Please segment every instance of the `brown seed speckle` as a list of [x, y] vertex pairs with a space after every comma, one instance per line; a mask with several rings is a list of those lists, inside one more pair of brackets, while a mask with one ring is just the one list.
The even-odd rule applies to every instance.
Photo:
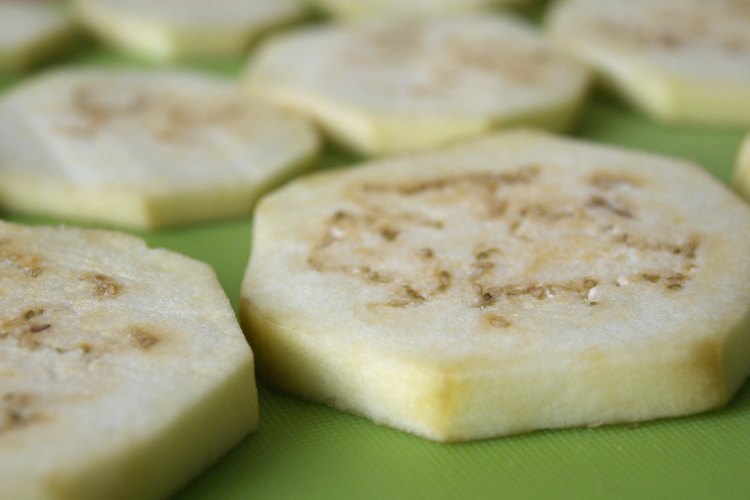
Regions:
[[598, 196], [592, 196], [588, 201], [586, 205], [588, 208], [603, 209], [620, 217], [630, 219], [634, 218], [632, 210], [620, 200]]
[[676, 272], [666, 277], [665, 280], [666, 288], [675, 291], [684, 288], [684, 284], [688, 278], [684, 273]]
[[597, 172], [590, 176], [588, 180], [589, 184], [597, 189], [606, 190], [614, 189], [624, 187], [638, 187], [641, 185], [641, 181], [633, 177], [627, 176], [620, 173], [603, 171], [601, 172]]
[[40, 256], [30, 253], [15, 251], [12, 248], [0, 247], [0, 263], [8, 265], [23, 272], [26, 276], [35, 278], [41, 275], [43, 271], [43, 260]]
[[7, 431], [18, 429], [33, 423], [41, 419], [41, 415], [37, 412], [33, 410], [34, 398], [31, 394], [27, 393], [13, 392], [6, 392], [0, 399], [0, 434]]
[[497, 297], [490, 291], [485, 291], [480, 293], [479, 298], [472, 306], [473, 307], [482, 308], [489, 307], [493, 305], [497, 302]]
[[154, 346], [160, 342], [160, 338], [149, 328], [142, 326], [132, 326], [128, 332], [128, 336], [135, 347], [143, 351], [149, 351]]
[[48, 324], [34, 325], [29, 328], [29, 332], [32, 333], [38, 333], [45, 330], [49, 329], [52, 325], [47, 323]]
[[439, 270], [435, 273], [436, 279], [437, 277], [438, 284], [434, 292], [436, 293], [445, 291], [450, 287], [452, 282], [452, 278], [451, 273], [445, 270]]
[[0, 325], [0, 339], [6, 339], [15, 340], [18, 346], [30, 350], [36, 350], [44, 344], [44, 336], [39, 334], [51, 328], [51, 324], [38, 318], [44, 314], [44, 309], [39, 308], [37, 309], [28, 309], [15, 318], [3, 321]]
[[502, 253], [500, 249], [496, 247], [488, 247], [481, 245], [475, 249], [474, 255], [475, 259], [480, 260], [484, 260], [488, 259], [492, 257], [492, 255], [498, 254]]
[[659, 274], [653, 273], [641, 273], [641, 278], [651, 283], [656, 283], [660, 281], [661, 277]]
[[399, 234], [398, 230], [388, 226], [384, 226], [379, 229], [380, 235], [387, 241], [393, 241], [397, 238]]
[[435, 251], [430, 248], [423, 248], [419, 250], [419, 256], [422, 258], [426, 259], [430, 259], [434, 258], [434, 252]]
[[376, 271], [368, 271], [364, 276], [368, 281], [376, 283], [388, 283], [392, 282], [394, 278], [392, 276]]
[[144, 94], [121, 92], [115, 93], [111, 95], [105, 94], [97, 89], [82, 84], [71, 93], [70, 106], [80, 119], [80, 123], [57, 125], [58, 129], [73, 136], [88, 137], [94, 135], [107, 123], [116, 118], [135, 114], [144, 111], [149, 103]]
[[[459, 175], [440, 177], [398, 184], [383, 184], [369, 183], [362, 186], [362, 190], [366, 193], [386, 193], [391, 192], [406, 196], [422, 195], [429, 192], [438, 191], [464, 186], [474, 186], [486, 190], [493, 191], [498, 185], [526, 185], [532, 183], [540, 173], [539, 167], [532, 165], [521, 167], [515, 171], [498, 173], [476, 172], [471, 172]], [[502, 204], [497, 208], [506, 209]]]
[[492, 197], [487, 200], [486, 205], [487, 216], [491, 218], [499, 218], [503, 216], [507, 211], [510, 203], [506, 200], [497, 199]]
[[409, 307], [423, 304], [426, 299], [424, 295], [409, 285], [404, 285], [400, 290], [400, 296], [387, 302], [385, 305], [390, 307], [399, 308]]
[[83, 273], [80, 277], [81, 280], [91, 283], [93, 286], [93, 293], [95, 297], [100, 299], [117, 297], [123, 292], [123, 285], [111, 277], [101, 273]]
[[543, 300], [552, 299], [560, 294], [577, 295], [590, 304], [590, 298], [591, 290], [596, 288], [599, 280], [589, 277], [584, 278], [574, 279], [565, 282], [551, 283], [517, 283], [499, 286], [485, 287], [481, 285], [476, 285], [478, 299], [472, 307], [486, 308], [494, 305], [504, 298], [516, 300], [527, 297], [531, 297], [537, 300]]
[[696, 256], [696, 252], [700, 244], [700, 240], [697, 235], [693, 235], [685, 242], [678, 249], [677, 253], [683, 256], [688, 259], [694, 259]]
[[539, 300], [546, 298], [546, 291], [544, 287], [538, 286], [534, 286], [529, 290], [529, 294], [536, 299]]
[[502, 316], [497, 314], [485, 314], [484, 317], [485, 321], [491, 326], [498, 329], [504, 329], [509, 327], [513, 324]]

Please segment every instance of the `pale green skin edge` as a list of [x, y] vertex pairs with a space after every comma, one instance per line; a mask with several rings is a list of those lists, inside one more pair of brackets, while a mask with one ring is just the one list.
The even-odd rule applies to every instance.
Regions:
[[[362, 6], [358, 0], [306, 0], [340, 21], [349, 22], [380, 16], [386, 16], [394, 14], [386, 8], [381, 10], [377, 7], [367, 6]], [[468, 12], [490, 12], [501, 9], [508, 11], [519, 10], [528, 6], [530, 0], [493, 0], [468, 6], [458, 5], [453, 5], [449, 7], [437, 7], [434, 12], [406, 9], [406, 15], [422, 17], [462, 14]], [[396, 11], [396, 16], [402, 13]]]
[[130, 55], [161, 63], [189, 61], [208, 61], [216, 57], [229, 59], [243, 56], [257, 40], [304, 20], [308, 14], [304, 9], [293, 15], [281, 18], [264, 26], [248, 27], [231, 27], [215, 26], [199, 27], [183, 26], [158, 22], [129, 13], [107, 8], [90, 0], [73, 0], [74, 11], [85, 27], [99, 38], [115, 48]]
[[507, 116], [486, 117], [414, 116], [407, 113], [386, 113], [359, 108], [333, 99], [311, 94], [297, 88], [290, 88], [248, 78], [243, 85], [248, 94], [269, 100], [281, 106], [290, 107], [305, 115], [319, 126], [328, 138], [339, 145], [358, 153], [370, 156], [406, 153], [468, 139], [497, 129], [517, 126], [537, 127], [556, 132], [565, 132], [572, 128], [587, 96], [589, 86], [583, 86], [576, 96], [551, 106], [544, 106]]
[[[576, 415], [572, 421], [555, 420], [555, 415], [546, 415], [547, 425], [537, 425], [538, 415], [529, 415], [526, 422], [514, 422], [511, 428], [501, 421], [482, 426], [480, 431], [472, 420], [472, 414], [504, 414], [503, 402], [488, 401], [484, 396], [494, 385], [506, 383], [488, 367], [434, 367], [412, 359], [384, 359], [375, 354], [335, 352], [315, 341], [315, 335], [305, 331], [302, 326], [267, 316], [256, 308], [244, 285], [240, 311], [241, 323], [257, 359], [259, 377], [266, 383], [282, 391], [344, 411], [368, 418], [376, 422], [438, 442], [459, 442], [521, 433], [541, 429], [634, 422], [694, 414], [724, 408], [750, 375], [750, 368], [745, 355], [750, 349], [750, 305], [745, 310], [743, 316], [727, 323], [721, 342], [693, 342], [673, 357], [648, 359], [648, 353], [643, 353], [642, 375], [627, 392], [648, 400], [658, 399], [658, 394], [645, 394], [643, 380], [659, 380], [680, 373], [692, 380], [693, 394], [681, 394], [677, 405], [666, 405], [656, 413], [650, 408], [643, 415], [632, 409], [634, 401], [622, 400], [617, 408], [609, 408], [609, 418], [601, 419], [596, 416]], [[635, 367], [630, 364], [608, 366], [602, 376], [602, 364], [582, 358], [575, 377], [588, 383], [587, 398], [595, 398], [611, 390], [609, 383], [612, 379], [627, 380]], [[357, 386], [354, 390], [374, 399], [363, 405], [330, 385], [330, 373], [337, 373], [336, 379], [360, 381], [359, 373], [364, 365], [370, 368], [381, 365], [382, 378], [376, 388], [369, 384]], [[387, 378], [389, 370], [399, 374], [398, 381]], [[517, 380], [530, 390], [532, 382]], [[349, 356], [359, 361], [350, 363]], [[652, 352], [661, 350], [653, 346]]]
[[83, 500], [89, 499], [94, 500], [105, 498], [116, 500], [163, 498], [177, 491], [225, 454], [230, 449], [240, 443], [248, 434], [257, 429], [259, 420], [257, 391], [254, 384], [247, 384], [253, 377], [253, 362], [251, 357], [209, 395], [175, 421], [155, 439], [132, 447], [124, 452], [92, 462], [85, 468], [50, 478], [31, 498], [48, 499], [73, 498]]
[[661, 74], [656, 70], [646, 65], [632, 67], [632, 71], [619, 73], [598, 67], [598, 82], [605, 91], [622, 96], [646, 115], [665, 124], [687, 124], [717, 126], [741, 126], [750, 125], [750, 87], [740, 83], [734, 84], [728, 83], [724, 84], [708, 81], [695, 81], [675, 75]]
[[317, 141], [315, 146], [300, 159], [290, 165], [262, 184], [254, 186], [230, 186], [202, 191], [178, 191], [170, 193], [153, 195], [135, 190], [97, 186], [85, 189], [76, 186], [34, 177], [21, 178], [15, 173], [11, 174], [0, 172], [0, 205], [10, 210], [28, 214], [52, 216], [86, 222], [98, 222], [116, 226], [151, 230], [250, 214], [256, 201], [260, 196], [313, 166], [320, 153], [320, 145]]
[[750, 202], [750, 133], [746, 135], [739, 152], [733, 178], [733, 185], [737, 192], [749, 202]]
[[76, 36], [76, 30], [70, 26], [50, 33], [31, 43], [5, 50], [0, 50], [0, 75], [13, 75], [25, 72], [44, 62], [51, 60], [65, 53], [71, 46]]
[[[750, 86], [747, 82], [705, 78], [693, 78], [663, 69], [647, 58], [601, 51], [591, 40], [574, 40], [571, 34], [559, 35], [558, 45], [582, 63], [588, 66], [595, 76], [597, 85], [606, 92], [622, 97], [645, 115], [655, 120], [668, 125], [686, 124], [716, 126], [739, 126], [750, 125]], [[548, 12], [544, 23], [546, 31], [554, 37], [554, 6], [553, 13]], [[565, 3], [561, 1], [557, 7], [564, 8]]]

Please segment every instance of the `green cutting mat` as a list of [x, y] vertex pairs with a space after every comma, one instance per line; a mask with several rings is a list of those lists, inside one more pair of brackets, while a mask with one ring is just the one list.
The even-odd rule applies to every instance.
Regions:
[[[444, 445], [433, 443], [315, 404], [304, 402], [260, 387], [261, 428], [183, 489], [178, 499], [250, 499], [485, 498], [571, 498], [750, 499], [750, 384], [746, 384], [727, 409], [715, 413], [638, 425], [550, 431], [471, 443]], [[575, 135], [598, 141], [684, 157], [697, 161], [725, 182], [729, 179], [734, 159], [744, 131], [662, 126], [647, 121], [617, 101], [598, 95], [585, 108]], [[173, 249], [212, 264], [235, 308], [238, 302], [240, 282], [249, 253], [251, 226], [249, 217], [241, 219], [153, 233], [140, 233], [151, 245]], [[107, 64], [133, 63], [97, 48], [84, 48], [73, 56], [76, 62]], [[354, 156], [329, 148], [321, 164], [329, 166], [354, 161]], [[51, 219], [9, 216], [10, 220], [31, 223], [59, 222]], [[236, 72], [238, 64], [230, 62], [209, 68], [226, 73]], [[0, 81], [0, 88], [17, 82], [7, 78]]]

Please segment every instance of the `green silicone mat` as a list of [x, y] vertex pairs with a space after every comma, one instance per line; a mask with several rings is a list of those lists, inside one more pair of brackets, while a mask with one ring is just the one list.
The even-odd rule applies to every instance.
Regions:
[[[184, 488], [176, 497], [186, 500], [215, 499], [463, 498], [580, 499], [592, 498], [729, 499], [750, 499], [750, 384], [746, 384], [727, 409], [713, 413], [628, 426], [545, 431], [499, 439], [460, 444], [437, 444], [374, 424], [366, 420], [268, 390], [260, 385], [261, 428]], [[650, 122], [615, 99], [596, 95], [584, 110], [574, 135], [598, 141], [688, 158], [698, 162], [727, 183], [744, 130], [664, 126]], [[167, 247], [212, 264], [235, 308], [238, 302], [240, 283], [250, 248], [251, 221], [247, 218], [150, 233], [140, 233], [152, 246]], [[128, 64], [132, 62], [94, 46], [82, 48], [71, 57], [75, 63]], [[353, 162], [356, 157], [330, 147], [321, 162], [321, 167]], [[207, 68], [227, 74], [235, 74], [240, 65], [232, 61]], [[75, 222], [11, 215], [10, 220], [31, 223]], [[8, 78], [0, 80], [0, 89], [18, 81]]]

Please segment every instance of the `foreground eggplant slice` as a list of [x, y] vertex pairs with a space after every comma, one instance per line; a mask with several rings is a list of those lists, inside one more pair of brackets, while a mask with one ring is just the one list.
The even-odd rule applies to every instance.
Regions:
[[639, 421], [694, 413], [723, 407], [750, 373], [750, 217], [750, 208], [696, 164], [531, 132], [506, 133], [433, 152], [373, 162], [349, 170], [306, 176], [265, 197], [256, 209], [252, 253], [242, 287], [242, 319], [263, 379], [281, 389], [437, 441], [458, 441], [506, 435], [538, 429]]
[[6, 498], [161, 498], [177, 491], [257, 426], [258, 410], [252, 356], [226, 297], [209, 266], [170, 251], [147, 248], [140, 239], [117, 232], [56, 227], [28, 227], [0, 222], [0, 462], [0, 490]]

